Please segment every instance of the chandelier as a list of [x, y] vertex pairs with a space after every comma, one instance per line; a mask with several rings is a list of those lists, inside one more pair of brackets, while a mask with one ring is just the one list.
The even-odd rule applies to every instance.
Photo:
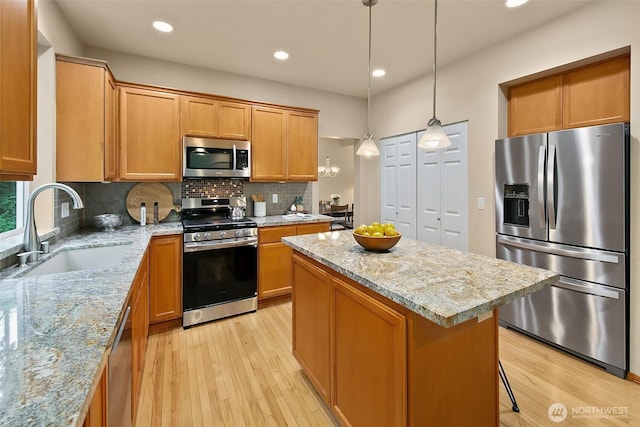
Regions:
[[318, 169], [318, 173], [319, 177], [331, 177], [331, 178], [335, 177], [338, 173], [340, 169], [339, 167], [334, 166], [330, 166], [330, 158], [328, 155], [325, 160], [325, 165], [323, 166], [319, 166]]

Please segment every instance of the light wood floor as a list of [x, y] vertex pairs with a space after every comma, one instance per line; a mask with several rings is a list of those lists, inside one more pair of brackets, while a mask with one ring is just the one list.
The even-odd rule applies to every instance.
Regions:
[[[181, 328], [154, 334], [149, 338], [137, 422], [138, 427], [157, 426], [330, 426], [336, 425], [291, 354], [291, 302], [285, 300], [262, 307], [256, 312], [197, 326], [187, 330]], [[520, 413], [513, 413], [506, 391], [500, 384], [500, 424], [504, 426], [563, 426], [640, 425], [640, 386], [613, 376], [598, 368], [509, 330], [500, 328], [500, 357], [520, 407]], [[562, 403], [567, 409], [568, 417], [561, 423], [552, 422], [547, 411], [553, 403]], [[608, 418], [593, 413], [597, 410], [618, 411], [619, 418]], [[464, 402], [460, 402], [460, 409], [464, 410]], [[578, 419], [575, 411], [581, 412]]]

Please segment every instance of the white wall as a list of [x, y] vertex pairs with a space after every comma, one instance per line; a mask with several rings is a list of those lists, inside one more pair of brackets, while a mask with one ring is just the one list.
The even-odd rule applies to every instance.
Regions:
[[[595, 2], [565, 17], [461, 61], [439, 69], [438, 76], [437, 117], [444, 123], [469, 120], [469, 207], [476, 207], [476, 197], [486, 197], [487, 209], [482, 211], [471, 208], [469, 213], [470, 251], [491, 256], [495, 256], [494, 194], [494, 139], [506, 136], [505, 108], [506, 100], [499, 88], [499, 84], [625, 47], [630, 45], [632, 54], [631, 59], [632, 184], [631, 209], [631, 371], [640, 375], [640, 293], [635, 290], [640, 284], [640, 208], [640, 152], [639, 148], [640, 126], [633, 127], [633, 123], [640, 123], [640, 108], [636, 102], [640, 97], [640, 56], [636, 54], [640, 49], [640, 27], [636, 24], [640, 13], [640, 2], [620, 1], [616, 2]], [[372, 101], [374, 131], [377, 138], [400, 134], [423, 128], [431, 114], [432, 76], [425, 76], [401, 87], [375, 97]], [[368, 216], [375, 217], [379, 209], [379, 179], [367, 181], [360, 199]], [[365, 165], [360, 173], [361, 180], [376, 175], [380, 163], [376, 161]]]

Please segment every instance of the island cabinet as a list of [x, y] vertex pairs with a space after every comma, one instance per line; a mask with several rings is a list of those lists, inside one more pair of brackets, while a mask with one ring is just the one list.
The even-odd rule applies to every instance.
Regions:
[[120, 180], [139, 181], [182, 181], [181, 159], [182, 149], [180, 141], [180, 125], [179, 121], [180, 103], [179, 95], [169, 92], [138, 87], [120, 86], [119, 90], [120, 148]]
[[588, 126], [630, 121], [630, 59], [629, 55], [623, 55], [510, 87], [508, 91], [508, 136], [515, 136]]
[[292, 251], [290, 247], [281, 242], [281, 237], [310, 234], [329, 231], [329, 222], [280, 226], [263, 227], [258, 229], [258, 296], [259, 300], [291, 294], [292, 276], [292, 268], [291, 259]]
[[152, 238], [150, 249], [150, 290], [149, 294], [150, 302], [150, 310], [149, 321], [151, 324], [182, 318], [182, 248], [183, 244], [181, 235], [171, 235], [169, 236], [156, 236]]
[[148, 334], [149, 323], [149, 254], [147, 250], [141, 262], [133, 282], [131, 294], [131, 313], [132, 357], [131, 400], [132, 402], [131, 409], [132, 420], [135, 420], [141, 382], [143, 366]]
[[191, 136], [227, 139], [249, 140], [251, 130], [250, 121], [251, 105], [207, 97], [182, 96], [180, 100], [180, 120], [181, 134]]
[[252, 106], [252, 168], [251, 181], [308, 181], [317, 180], [317, 153], [318, 145], [317, 112], [312, 110], [306, 111], [275, 108], [260, 106]]
[[116, 94], [115, 81], [106, 63], [102, 61], [57, 55], [56, 68], [56, 177], [57, 181], [76, 182], [97, 182], [118, 180], [117, 166], [118, 156], [116, 141]]
[[0, 174], [0, 180], [30, 180], [37, 173], [36, 114], [37, 100], [36, 96], [37, 84], [37, 39], [36, 0], [25, 0], [23, 1], [0, 1]]
[[346, 426], [469, 426], [498, 426], [498, 381], [497, 310], [481, 321], [477, 318], [446, 328], [436, 324], [299, 252], [293, 251], [293, 293], [292, 297], [293, 321], [293, 353], [311, 382], [340, 424]]

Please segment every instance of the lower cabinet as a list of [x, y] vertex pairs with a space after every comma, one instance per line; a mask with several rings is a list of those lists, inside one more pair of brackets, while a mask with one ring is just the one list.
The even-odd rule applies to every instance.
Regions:
[[441, 327], [302, 254], [293, 251], [292, 324], [293, 328], [292, 346], [293, 354], [309, 379], [336, 419], [342, 426], [495, 426], [499, 424], [498, 402], [498, 318], [496, 309], [486, 320], [473, 319], [448, 328]]
[[108, 365], [106, 365], [103, 370], [100, 380], [97, 386], [85, 418], [83, 425], [83, 427], [107, 427], [108, 423], [107, 417], [108, 409], [107, 405], [108, 387]]
[[150, 311], [149, 320], [150, 324], [182, 318], [182, 258], [183, 246], [182, 235], [170, 235], [152, 237], [150, 249], [150, 290], [149, 294], [150, 300], [149, 307]]
[[291, 259], [292, 251], [290, 247], [281, 242], [282, 237], [317, 233], [329, 231], [330, 223], [326, 222], [316, 223], [282, 226], [276, 226], [259, 228], [258, 233], [259, 244], [258, 251], [258, 296], [259, 300], [290, 294], [292, 282], [292, 270]]
[[131, 393], [132, 404], [131, 408], [132, 420], [135, 421], [143, 367], [148, 333], [149, 323], [149, 257], [147, 251], [144, 256], [134, 280], [132, 295], [131, 313], [132, 331], [132, 378], [131, 383], [132, 389]]

